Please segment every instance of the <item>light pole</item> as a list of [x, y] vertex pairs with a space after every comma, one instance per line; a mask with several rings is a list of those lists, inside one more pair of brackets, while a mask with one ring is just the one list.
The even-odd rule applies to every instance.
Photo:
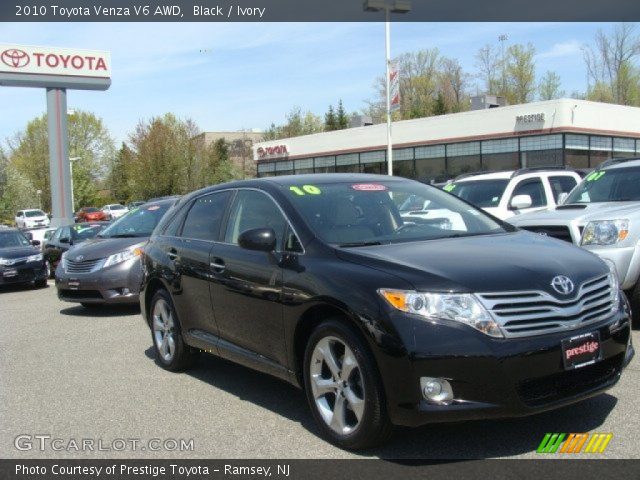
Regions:
[[[502, 34], [497, 37], [501, 45], [502, 62], [502, 91], [501, 93], [504, 97], [506, 89], [506, 69], [505, 48], [504, 43], [508, 40], [508, 36], [506, 34]], [[488, 92], [491, 93], [493, 92]]]
[[70, 187], [71, 201], [73, 213], [75, 216], [75, 206], [74, 191], [73, 170], [73, 162], [74, 162], [81, 159], [83, 157], [70, 157], [69, 159], [70, 171]]
[[363, 5], [364, 11], [371, 12], [376, 12], [385, 11], [385, 49], [386, 71], [386, 104], [387, 126], [387, 174], [393, 176], [393, 158], [392, 135], [391, 106], [390, 78], [391, 56], [390, 33], [390, 13], [408, 13], [411, 9], [411, 3], [407, 0], [398, 0], [388, 3], [384, 0], [365, 0]]

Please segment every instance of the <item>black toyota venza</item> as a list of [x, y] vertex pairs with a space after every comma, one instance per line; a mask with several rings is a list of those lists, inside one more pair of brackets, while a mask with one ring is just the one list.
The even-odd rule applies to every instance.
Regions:
[[[450, 194], [414, 181], [383, 176], [332, 174], [267, 178], [219, 185], [186, 195], [161, 221], [144, 250], [144, 285], [140, 297], [159, 363], [168, 370], [185, 370], [201, 349], [281, 378], [303, 388], [323, 436], [344, 448], [364, 448], [385, 440], [393, 425], [415, 426], [435, 422], [526, 415], [566, 405], [600, 393], [615, 384], [634, 354], [630, 333], [629, 308], [608, 265], [593, 254], [560, 241], [515, 229]], [[421, 206], [428, 205], [429, 215], [412, 216], [398, 208], [417, 197]]]

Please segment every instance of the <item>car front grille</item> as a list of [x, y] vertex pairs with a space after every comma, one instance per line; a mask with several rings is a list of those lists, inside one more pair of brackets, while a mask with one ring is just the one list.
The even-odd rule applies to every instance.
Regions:
[[506, 337], [523, 337], [565, 331], [573, 329], [599, 321], [610, 315], [612, 306], [612, 293], [608, 274], [585, 282], [580, 287], [575, 297], [568, 300], [560, 300], [550, 294], [543, 291], [526, 291], [491, 293], [478, 294], [479, 299], [492, 316], [501, 326]]
[[554, 238], [573, 243], [571, 233], [569, 227], [565, 226], [560, 226], [554, 225], [552, 226], [522, 226], [521, 228], [525, 230], [529, 231]]
[[102, 263], [103, 259], [99, 259], [82, 261], [76, 261], [66, 258], [64, 264], [64, 268], [67, 273], [90, 273], [98, 269]]

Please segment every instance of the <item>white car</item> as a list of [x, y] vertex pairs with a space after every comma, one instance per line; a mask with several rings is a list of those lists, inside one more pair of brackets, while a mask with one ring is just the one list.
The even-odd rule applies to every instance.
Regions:
[[27, 209], [18, 211], [14, 219], [16, 226], [23, 229], [38, 228], [43, 228], [49, 226], [50, 220], [46, 214], [41, 209]]
[[572, 170], [547, 168], [527, 168], [518, 170], [476, 174], [462, 175], [443, 187], [444, 190], [465, 200], [493, 215], [503, 220], [525, 213], [553, 208], [562, 203], [569, 193], [581, 180], [580, 174]]
[[124, 206], [120, 204], [110, 204], [105, 206], [101, 209], [106, 215], [109, 220], [114, 220], [119, 218], [125, 214], [128, 213], [128, 209]]

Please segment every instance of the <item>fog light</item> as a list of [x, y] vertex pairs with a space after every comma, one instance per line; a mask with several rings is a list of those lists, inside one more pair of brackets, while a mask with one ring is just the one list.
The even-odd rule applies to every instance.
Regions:
[[429, 402], [442, 405], [447, 405], [451, 403], [453, 399], [453, 392], [450, 383], [446, 380], [441, 378], [421, 377], [420, 380], [420, 384], [423, 397]]

